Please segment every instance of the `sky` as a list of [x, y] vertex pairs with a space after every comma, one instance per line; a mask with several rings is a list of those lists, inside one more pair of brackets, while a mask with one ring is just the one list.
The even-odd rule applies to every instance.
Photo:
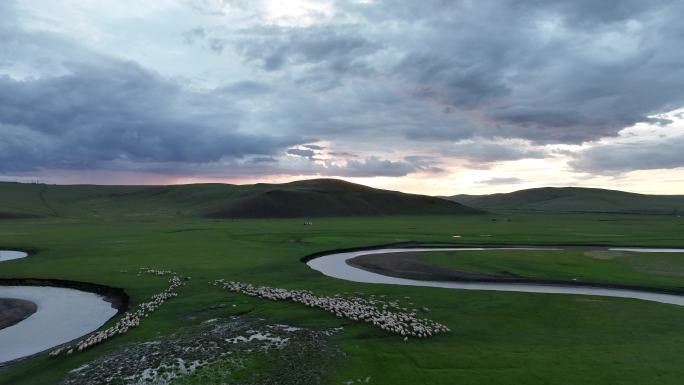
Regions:
[[645, 193], [684, 194], [684, 1], [594, 0], [319, 0], [1, 0], [0, 9], [0, 180], [110, 184], [249, 183], [332, 177], [377, 187], [431, 195], [482, 194], [545, 186], [600, 187]]

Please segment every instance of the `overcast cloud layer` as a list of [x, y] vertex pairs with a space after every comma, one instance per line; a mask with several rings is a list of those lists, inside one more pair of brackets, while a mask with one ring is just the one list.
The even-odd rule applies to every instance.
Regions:
[[[684, 3], [677, 1], [612, 0], [608, 1], [380, 1], [163, 0], [147, 3], [128, 1], [6, 1], [0, 2], [0, 175], [44, 175], [54, 169], [75, 174], [99, 170], [227, 180], [289, 176], [398, 177], [413, 175], [439, 179], [463, 169], [486, 170], [521, 160], [558, 163], [567, 172], [583, 176], [620, 175], [636, 170], [684, 168], [684, 132], [679, 132], [678, 117], [667, 113], [684, 107], [684, 22]], [[522, 175], [486, 175], [479, 184], [499, 185], [523, 183]], [[638, 137], [625, 139], [625, 129], [634, 125], [650, 127]]]

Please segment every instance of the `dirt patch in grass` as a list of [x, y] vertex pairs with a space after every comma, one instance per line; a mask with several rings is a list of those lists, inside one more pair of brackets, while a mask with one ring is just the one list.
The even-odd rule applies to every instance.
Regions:
[[36, 304], [30, 301], [20, 299], [8, 298], [0, 298], [0, 330], [18, 323], [36, 312], [37, 308]]

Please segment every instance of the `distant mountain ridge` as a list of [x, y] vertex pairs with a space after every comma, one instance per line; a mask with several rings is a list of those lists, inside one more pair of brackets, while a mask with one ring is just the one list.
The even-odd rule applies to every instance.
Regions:
[[216, 218], [297, 218], [347, 216], [432, 215], [454, 215], [473, 214], [482, 212], [452, 201], [430, 196], [411, 194], [373, 188], [335, 179], [313, 179], [280, 184], [268, 184], [262, 183], [251, 185], [205, 184], [154, 186], [53, 185], [0, 182], [0, 218], [43, 217], [63, 216], [68, 217], [147, 216], [188, 216]]
[[516, 191], [509, 193], [502, 193], [487, 195], [457, 195], [445, 198], [459, 203], [484, 210], [509, 210], [555, 212], [590, 212], [677, 215], [684, 215], [684, 195], [656, 195], [640, 194], [608, 189], [565, 187], [544, 187]]

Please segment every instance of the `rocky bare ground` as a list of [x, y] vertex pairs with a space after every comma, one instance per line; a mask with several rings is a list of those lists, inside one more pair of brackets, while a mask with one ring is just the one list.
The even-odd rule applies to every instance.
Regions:
[[[331, 369], [342, 353], [335, 347], [331, 339], [338, 329], [314, 330], [268, 323], [264, 320], [248, 317], [233, 317], [208, 320], [197, 326], [183, 330], [171, 335], [144, 342], [129, 344], [73, 370], [62, 380], [61, 385], [130, 385], [147, 384], [151, 385], [184, 384], [313, 384], [323, 383], [329, 377]], [[248, 370], [260, 361], [268, 361], [268, 365], [257, 365], [259, 370]]]

